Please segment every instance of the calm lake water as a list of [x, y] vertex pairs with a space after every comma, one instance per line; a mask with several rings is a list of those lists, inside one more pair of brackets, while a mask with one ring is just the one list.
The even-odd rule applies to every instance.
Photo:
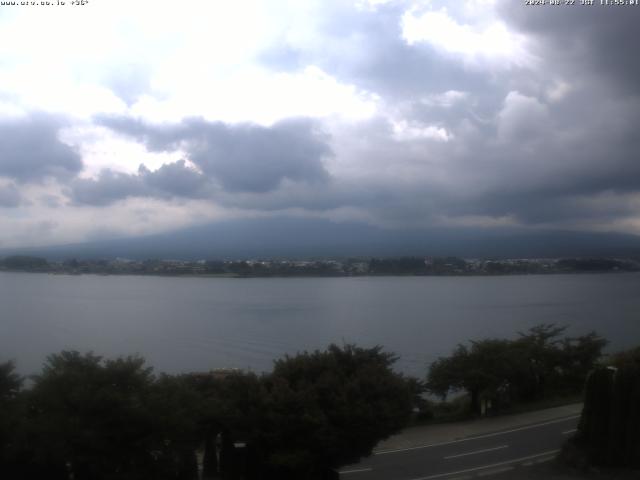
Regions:
[[401, 356], [395, 368], [409, 374], [423, 376], [430, 361], [451, 351], [458, 342], [490, 336], [513, 337], [516, 332], [542, 322], [569, 325], [571, 335], [595, 330], [610, 340], [612, 350], [640, 344], [640, 274], [606, 274], [481, 277], [372, 277], [350, 278], [194, 278], [114, 276], [73, 276], [37, 274], [0, 273], [0, 361], [16, 359], [20, 373], [38, 373], [46, 355], [65, 349], [89, 350], [107, 356], [141, 353], [158, 372], [200, 371], [223, 367], [238, 367], [258, 372], [270, 370], [274, 358], [306, 349], [325, 348], [330, 342], [352, 342], [362, 346], [382, 345]]

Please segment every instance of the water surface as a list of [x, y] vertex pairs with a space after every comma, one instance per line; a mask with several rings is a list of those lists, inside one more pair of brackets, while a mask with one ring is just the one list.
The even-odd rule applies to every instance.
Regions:
[[140, 353], [158, 370], [168, 372], [199, 371], [223, 367], [238, 367], [258, 372], [270, 370], [274, 358], [306, 349], [324, 348], [332, 342], [371, 346], [379, 344], [401, 356], [396, 369], [423, 377], [429, 362], [450, 352], [458, 342], [490, 336], [516, 336], [516, 332], [542, 322], [569, 325], [571, 335], [595, 330], [610, 340], [613, 350], [640, 344], [640, 274], [539, 275], [487, 277], [369, 277], [347, 278], [201, 278], [28, 274], [0, 272], [0, 361], [15, 358], [21, 373], [36, 373], [47, 355], [65, 349], [91, 350], [107, 356]]

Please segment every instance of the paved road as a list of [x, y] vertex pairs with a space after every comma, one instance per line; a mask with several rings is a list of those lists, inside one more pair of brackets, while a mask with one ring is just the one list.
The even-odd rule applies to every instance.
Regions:
[[360, 463], [341, 469], [340, 478], [346, 480], [458, 480], [483, 477], [550, 460], [554, 458], [564, 441], [574, 432], [580, 416], [573, 414], [536, 423], [449, 441], [378, 451]]

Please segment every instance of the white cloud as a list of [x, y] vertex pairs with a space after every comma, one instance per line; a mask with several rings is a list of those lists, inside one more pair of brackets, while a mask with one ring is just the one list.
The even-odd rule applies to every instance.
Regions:
[[400, 1], [398, 0], [356, 0], [355, 4], [357, 8], [374, 11], [380, 6], [389, 4]]
[[[204, 201], [194, 200], [166, 201], [136, 198], [122, 201], [108, 208], [67, 205], [53, 208], [36, 201], [28, 202], [27, 206], [11, 209], [11, 214], [0, 215], [0, 231], [4, 232], [0, 240], [0, 247], [32, 247], [44, 245], [68, 243], [89, 240], [106, 236], [121, 237], [142, 235], [167, 231], [191, 225], [229, 218], [239, 214], [230, 210], [226, 210]], [[47, 190], [58, 191], [54, 186], [50, 185], [46, 187], [30, 187], [25, 193], [28, 198], [33, 198]]]
[[131, 107], [131, 113], [151, 121], [177, 121], [188, 116], [201, 116], [211, 121], [240, 122], [253, 122], [268, 126], [284, 118], [301, 116], [308, 117], [321, 117], [338, 116], [354, 120], [369, 118], [376, 112], [378, 99], [376, 95], [342, 83], [316, 66], [311, 65], [299, 72], [289, 73], [272, 72], [256, 66], [247, 66], [225, 76], [220, 77], [207, 71], [187, 80], [171, 73], [174, 69], [168, 70], [154, 79], [155, 87], [163, 93], [158, 98], [146, 95]]
[[24, 117], [27, 113], [24, 109], [12, 102], [2, 101], [0, 99], [0, 118], [4, 117], [5, 118], [17, 118]]
[[69, 72], [52, 65], [46, 73], [42, 64], [38, 65], [15, 66], [12, 70], [0, 70], [0, 88], [5, 92], [9, 92], [15, 99], [15, 109], [37, 110], [68, 115], [76, 117], [88, 118], [97, 113], [124, 113], [126, 109], [125, 103], [120, 99], [107, 87], [93, 83], [84, 83], [74, 78]]
[[399, 141], [422, 140], [431, 140], [445, 142], [452, 140], [453, 135], [444, 128], [433, 125], [422, 125], [415, 123], [410, 123], [404, 120], [392, 121], [393, 137]]
[[[257, 65], [256, 58], [262, 50], [284, 35], [312, 35], [308, 25], [319, 6], [314, 2], [297, 5], [284, 1], [245, 0], [234, 2], [213, 2], [202, 0], [186, 0], [179, 2], [98, 0], [80, 8], [15, 8], [12, 17], [0, 23], [0, 92], [16, 98], [16, 108], [37, 109], [87, 118], [96, 113], [126, 113], [126, 105], [113, 92], [112, 84], [133, 65], [146, 76], [147, 88], [133, 96], [138, 99], [131, 113], [158, 120], [175, 121], [187, 116], [204, 116], [209, 119], [228, 121], [252, 121], [267, 125], [288, 116], [326, 116], [338, 114], [355, 119], [370, 116], [375, 109], [375, 96], [342, 82], [313, 65], [294, 73], [272, 72]], [[304, 27], [290, 27], [303, 20]]]
[[[356, 121], [373, 116], [378, 108], [378, 96], [343, 81], [313, 65], [294, 72], [274, 72], [256, 63], [256, 55], [282, 35], [316, 41], [310, 24], [322, 2], [293, 3], [285, 1], [240, 0], [236, 2], [213, 2], [205, 0], [185, 0], [181, 2], [160, 2], [149, 0], [97, 0], [82, 8], [12, 8], [0, 21], [0, 117], [22, 116], [31, 111], [43, 111], [71, 118], [73, 126], [63, 131], [61, 137], [80, 152], [87, 168], [83, 175], [91, 177], [104, 167], [133, 173], [141, 162], [153, 169], [177, 160], [181, 153], [151, 154], [141, 146], [89, 124], [95, 114], [131, 115], [153, 122], [177, 122], [186, 117], [202, 117], [210, 121], [251, 122], [268, 125], [289, 117], [330, 117]], [[118, 96], [117, 82], [124, 89], [136, 87], [118, 77], [132, 70], [142, 76], [139, 90], [123, 96], [130, 105]]]
[[183, 158], [185, 154], [181, 151], [169, 152], [150, 152], [141, 144], [119, 135], [108, 129], [87, 123], [83, 125], [76, 125], [61, 130], [60, 139], [77, 150], [82, 156], [85, 166], [82, 177], [96, 177], [101, 170], [108, 169], [128, 173], [136, 173], [142, 163], [151, 170], [155, 170], [166, 164], [170, 164]]
[[[186, 117], [203, 117], [206, 121], [253, 122], [266, 126], [291, 117], [315, 117], [334, 155], [321, 159], [329, 180], [315, 186], [283, 180], [274, 191], [248, 194], [226, 193], [226, 205], [242, 205], [241, 211], [220, 210], [218, 194], [203, 202], [128, 199], [103, 208], [71, 205], [61, 186], [53, 186], [46, 180], [0, 181], [3, 187], [20, 189], [21, 200], [17, 206], [3, 209], [0, 240], [14, 244], [75, 242], [95, 234], [95, 218], [100, 218], [105, 230], [123, 235], [153, 232], [228, 215], [236, 217], [257, 208], [300, 208], [300, 215], [329, 215], [333, 217], [378, 219], [398, 216], [397, 222], [436, 218], [424, 213], [438, 210], [444, 223], [469, 226], [506, 225], [514, 218], [503, 213], [524, 205], [497, 205], [504, 190], [537, 192], [552, 185], [588, 190], [619, 183], [623, 189], [634, 189], [636, 145], [631, 126], [637, 124], [637, 105], [629, 95], [588, 75], [590, 70], [620, 63], [629, 75], [634, 58], [623, 48], [604, 63], [590, 62], [594, 49], [584, 48], [575, 33], [599, 33], [580, 19], [570, 35], [579, 45], [561, 50], [547, 49], [546, 34], [557, 26], [545, 21], [543, 9], [535, 13], [501, 0], [468, 0], [460, 3], [443, 0], [267, 0], [212, 1], [92, 0], [88, 6], [76, 8], [3, 8], [0, 24], [0, 119], [9, 123], [43, 110], [54, 114], [59, 138], [82, 155], [85, 168], [80, 176], [93, 178], [102, 168], [135, 174], [141, 162], [152, 171], [185, 157], [182, 151], [151, 153], [135, 141], [93, 124], [92, 116], [104, 113], [147, 123], [178, 122]], [[620, 230], [638, 231], [631, 218]], [[247, 169], [264, 159], [252, 156]], [[616, 197], [610, 201], [616, 207], [622, 200]], [[596, 203], [582, 210], [597, 211]], [[617, 100], [608, 106], [605, 96]]]
[[524, 37], [509, 30], [503, 22], [495, 19], [490, 22], [485, 22], [478, 24], [460, 24], [448, 12], [446, 7], [436, 11], [431, 9], [423, 10], [411, 8], [402, 16], [402, 34], [405, 41], [410, 45], [426, 43], [447, 54], [459, 55], [469, 64], [477, 66], [488, 63], [492, 66], [504, 67], [529, 65], [533, 59], [527, 51]]

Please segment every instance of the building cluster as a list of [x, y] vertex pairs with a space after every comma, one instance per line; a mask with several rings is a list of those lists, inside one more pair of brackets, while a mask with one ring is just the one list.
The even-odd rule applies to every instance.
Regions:
[[640, 262], [633, 259], [603, 258], [523, 259], [464, 259], [456, 257], [413, 257], [332, 259], [314, 260], [286, 260], [264, 259], [238, 260], [170, 260], [166, 259], [138, 260], [119, 258], [113, 259], [48, 261], [42, 258], [25, 256], [15, 256], [0, 259], [0, 270], [42, 272], [57, 274], [100, 274], [104, 275], [119, 274], [148, 275], [238, 276], [337, 276], [386, 275], [483, 275], [594, 272], [640, 271]]

